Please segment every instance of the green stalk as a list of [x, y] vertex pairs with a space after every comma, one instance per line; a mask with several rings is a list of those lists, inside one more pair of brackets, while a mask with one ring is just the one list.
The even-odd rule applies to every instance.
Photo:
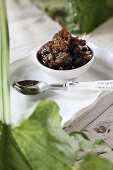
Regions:
[[0, 119], [3, 123], [8, 124], [10, 123], [10, 108], [9, 85], [9, 38], [8, 25], [6, 9], [6, 4], [5, 0], [0, 0]]

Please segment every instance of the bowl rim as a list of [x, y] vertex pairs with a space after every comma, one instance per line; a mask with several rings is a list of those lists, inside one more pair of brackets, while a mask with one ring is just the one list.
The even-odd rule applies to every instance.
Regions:
[[78, 70], [83, 68], [87, 66], [88, 65], [90, 64], [88, 63], [92, 63], [94, 59], [94, 53], [92, 49], [87, 45], [90, 50], [91, 50], [92, 54], [93, 54], [91, 59], [85, 64], [77, 68], [68, 70], [56, 70], [48, 67], [44, 65], [39, 61], [37, 56], [38, 50], [35, 51], [35, 57], [36, 61], [40, 67], [45, 68], [47, 70], [49, 70], [53, 72], [61, 72], [59, 73], [63, 72], [61, 73], [65, 72], [69, 72]]

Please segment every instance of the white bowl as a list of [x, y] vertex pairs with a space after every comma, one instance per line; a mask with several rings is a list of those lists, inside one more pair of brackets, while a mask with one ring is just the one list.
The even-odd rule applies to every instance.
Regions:
[[38, 66], [46, 73], [51, 76], [55, 78], [62, 79], [70, 79], [78, 77], [84, 73], [90, 68], [92, 64], [94, 59], [94, 54], [92, 57], [90, 61], [84, 65], [78, 68], [69, 70], [55, 70], [47, 67], [40, 63], [38, 59], [37, 58], [37, 52], [35, 52], [35, 56]]

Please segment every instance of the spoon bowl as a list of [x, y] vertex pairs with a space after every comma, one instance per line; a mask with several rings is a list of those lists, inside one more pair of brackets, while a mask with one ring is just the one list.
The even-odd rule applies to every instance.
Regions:
[[43, 82], [34, 80], [24, 80], [22, 81], [16, 82], [13, 84], [13, 88], [19, 92], [26, 95], [31, 95], [40, 94], [46, 91], [47, 89], [47, 84]]

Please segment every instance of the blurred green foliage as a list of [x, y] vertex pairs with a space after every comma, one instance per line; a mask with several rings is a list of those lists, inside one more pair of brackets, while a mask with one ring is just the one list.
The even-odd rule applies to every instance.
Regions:
[[111, 16], [113, 15], [113, 0], [33, 0], [31, 1], [35, 2], [38, 7], [42, 9], [51, 17], [58, 22], [69, 31], [72, 33], [74, 33], [78, 31], [82, 33], [87, 33], [91, 31]]
[[70, 0], [71, 4], [72, 2], [73, 15], [74, 19], [74, 23], [76, 23], [79, 27], [80, 32], [85, 33], [83, 32], [87, 33], [91, 31], [98, 26], [103, 22], [109, 18], [109, 17], [113, 15], [113, 11], [112, 6], [113, 8], [113, 4], [112, 0]]
[[32, 0], [37, 6], [43, 10], [52, 18], [57, 21], [64, 27], [71, 32], [75, 32], [77, 30], [77, 26], [74, 22], [73, 15], [73, 11], [71, 5], [71, 3], [67, 0]]

